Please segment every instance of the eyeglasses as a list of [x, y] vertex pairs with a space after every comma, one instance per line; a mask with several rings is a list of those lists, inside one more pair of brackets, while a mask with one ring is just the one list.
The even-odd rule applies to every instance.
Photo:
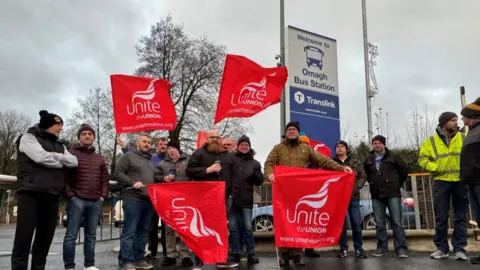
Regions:
[[209, 139], [213, 139], [218, 140], [222, 138], [218, 136], [217, 136], [210, 136]]

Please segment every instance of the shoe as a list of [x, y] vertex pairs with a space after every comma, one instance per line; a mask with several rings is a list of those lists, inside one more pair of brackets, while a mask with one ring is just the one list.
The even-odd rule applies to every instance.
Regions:
[[480, 264], [480, 256], [475, 256], [477, 257], [471, 257], [470, 259], [470, 263], [473, 264]]
[[194, 264], [193, 260], [189, 257], [186, 257], [182, 259], [181, 264], [182, 267], [192, 267]]
[[145, 258], [151, 260], [155, 260], [156, 259], [156, 255], [154, 255], [149, 252], [145, 255]]
[[459, 252], [455, 252], [455, 260], [467, 260], [467, 258], [464, 252], [462, 251], [457, 251]]
[[164, 266], [168, 266], [175, 265], [176, 263], [176, 259], [174, 258], [164, 257], [164, 258], [161, 265]]
[[372, 256], [378, 257], [388, 254], [388, 251], [383, 250], [381, 249], [377, 249], [373, 254], [372, 252]]
[[132, 264], [126, 264], [120, 269], [123, 270], [136, 270], [136, 267]]
[[338, 258], [344, 258], [348, 256], [348, 251], [346, 250], [339, 250], [338, 254], [337, 255]]
[[257, 258], [254, 254], [248, 254], [247, 257], [247, 262], [251, 264], [258, 264], [259, 262], [258, 256]]
[[397, 252], [397, 257], [400, 258], [408, 258], [408, 252], [405, 250], [401, 250]]
[[91, 267], [85, 267], [84, 270], [101, 270], [99, 269], [98, 268], [94, 266], [89, 266]]
[[368, 257], [364, 249], [359, 249], [355, 251], [356, 256], [360, 258], [366, 258]]
[[231, 262], [227, 260], [227, 262], [225, 263], [218, 263], [216, 264], [217, 268], [234, 268], [238, 267], [238, 263], [234, 262]]
[[449, 257], [448, 253], [444, 253], [443, 251], [437, 250], [436, 251], [431, 254], [430, 253], [430, 258], [433, 259], [438, 259], [447, 258]]
[[231, 254], [229, 260], [236, 263], [240, 263], [241, 261], [241, 255], [239, 254]]
[[145, 261], [142, 261], [135, 263], [134, 267], [138, 270], [139, 269], [152, 269], [154, 268], [152, 264], [150, 264]]
[[202, 270], [203, 268], [203, 262], [198, 260], [195, 262], [195, 266], [191, 269], [194, 270]]
[[316, 251], [313, 249], [305, 249], [305, 256], [308, 257], [316, 258], [320, 257], [320, 253]]
[[289, 254], [287, 253], [282, 253], [280, 256], [279, 260], [279, 264], [280, 266], [284, 266], [287, 265], [288, 261], [289, 263]]
[[298, 266], [302, 266], [307, 264], [306, 263], [304, 259], [301, 255], [295, 255], [294, 258], [294, 264]]

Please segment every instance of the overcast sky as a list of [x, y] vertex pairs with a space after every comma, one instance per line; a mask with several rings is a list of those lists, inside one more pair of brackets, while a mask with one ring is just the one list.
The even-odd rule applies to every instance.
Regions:
[[[15, 109], [25, 112], [36, 122], [39, 109], [45, 109], [68, 118], [77, 97], [86, 94], [91, 87], [109, 87], [109, 74], [116, 73], [132, 74], [136, 66], [135, 45], [140, 35], [148, 33], [151, 24], [170, 13], [175, 23], [183, 24], [186, 33], [193, 36], [205, 34], [216, 43], [227, 46], [229, 53], [244, 55], [264, 66], [276, 66], [275, 56], [279, 51], [279, 1], [171, 0], [75, 1], [17, 0], [0, 3], [0, 57], [0, 109]], [[466, 85], [468, 101], [474, 100], [480, 93], [480, 59], [479, 0], [450, 1], [444, 0], [400, 1], [367, 0], [369, 41], [378, 46], [379, 53], [376, 70], [379, 89], [374, 105], [387, 111], [398, 136], [406, 136], [405, 127], [411, 119], [412, 110], [427, 108], [438, 115], [443, 110], [460, 111], [459, 85]], [[365, 97], [361, 5], [361, 0], [286, 0], [286, 24], [337, 39], [341, 123], [349, 128], [349, 137], [356, 133], [364, 137], [367, 127]], [[264, 159], [279, 137], [279, 104], [251, 119], [256, 133], [251, 134], [253, 146], [259, 153], [259, 159]]]

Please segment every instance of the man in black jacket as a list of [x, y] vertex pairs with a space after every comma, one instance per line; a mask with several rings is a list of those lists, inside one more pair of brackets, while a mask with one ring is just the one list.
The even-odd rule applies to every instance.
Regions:
[[364, 161], [364, 167], [368, 182], [370, 186], [370, 191], [372, 199], [372, 206], [376, 223], [377, 243], [377, 250], [372, 255], [377, 257], [388, 253], [388, 237], [386, 229], [386, 208], [389, 211], [394, 238], [394, 245], [398, 258], [406, 258], [408, 255], [405, 234], [402, 222], [401, 188], [406, 180], [408, 173], [406, 165], [402, 159], [385, 147], [387, 139], [379, 134], [372, 139], [373, 150], [368, 158]]
[[[260, 163], [254, 159], [255, 152], [251, 147], [250, 139], [244, 135], [239, 138], [237, 145], [237, 151], [234, 156], [233, 191], [232, 189], [233, 204], [228, 214], [230, 234], [229, 239], [233, 261], [240, 262], [241, 257], [240, 236], [243, 235], [248, 256], [246, 260], [250, 263], [258, 263], [259, 261], [254, 252], [254, 243], [252, 222], [251, 221], [252, 217], [253, 199], [254, 185], [259, 186], [262, 184], [264, 179]], [[243, 226], [239, 226], [242, 221]], [[240, 230], [244, 231], [240, 234]]]
[[[232, 184], [233, 162], [232, 155], [226, 151], [220, 143], [221, 138], [220, 134], [217, 130], [213, 130], [208, 133], [207, 143], [199, 149], [195, 150], [189, 160], [186, 171], [188, 177], [196, 181], [225, 181], [226, 183], [225, 198], [227, 206], [227, 214], [231, 206], [233, 200], [232, 195]], [[238, 263], [232, 262], [217, 264], [218, 268], [233, 268], [238, 266]], [[196, 257], [196, 267], [200, 268], [204, 264]]]
[[[462, 109], [461, 113], [465, 126], [468, 126], [470, 130], [464, 140], [460, 158], [460, 181], [461, 183], [469, 186], [469, 192], [471, 208], [475, 219], [478, 224], [480, 224], [480, 97], [473, 103], [469, 104]], [[480, 264], [480, 256], [470, 258], [471, 263], [476, 264]]]
[[[77, 158], [69, 153], [63, 144], [58, 142], [59, 135], [63, 128], [63, 120], [57, 115], [41, 110], [39, 123], [32, 127], [24, 134], [20, 136], [16, 143], [17, 147], [17, 221], [11, 261], [11, 270], [27, 270], [29, 254], [32, 253], [32, 261], [31, 270], [45, 269], [47, 255], [54, 236], [57, 220], [60, 195], [64, 192], [66, 168], [72, 168], [78, 165]], [[31, 249], [34, 232], [35, 238]]]

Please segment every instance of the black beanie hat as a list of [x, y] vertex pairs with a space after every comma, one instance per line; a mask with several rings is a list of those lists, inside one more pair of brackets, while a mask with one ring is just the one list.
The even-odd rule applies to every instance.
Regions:
[[169, 141], [167, 144], [167, 148], [169, 147], [173, 147], [177, 149], [180, 153], [180, 146], [179, 142], [175, 141]]
[[94, 129], [89, 125], [85, 123], [81, 125], [77, 133], [77, 138], [79, 138], [81, 133], [84, 131], [88, 131], [92, 132], [95, 137], [96, 135]]
[[45, 130], [59, 123], [61, 123], [63, 126], [63, 122], [62, 118], [55, 114], [49, 113], [49, 112], [45, 110], [41, 110], [39, 113], [40, 116], [39, 127]]
[[295, 121], [293, 121], [289, 122], [286, 126], [286, 130], [290, 127], [295, 127], [298, 131], [298, 132], [302, 131], [300, 130], [300, 126], [299, 122]]
[[453, 118], [456, 117], [458, 117], [457, 114], [456, 114], [452, 112], [443, 112], [439, 117], [439, 126], [442, 127], [449, 121]]
[[245, 135], [242, 135], [238, 140], [237, 145], [239, 145], [243, 142], [247, 142], [250, 147], [251, 147], [251, 143], [249, 137]]
[[380, 141], [382, 144], [386, 145], [386, 138], [384, 136], [380, 135], [376, 135], [376, 136], [372, 138], [372, 145], [374, 141]]
[[461, 112], [461, 115], [467, 118], [474, 119], [480, 119], [480, 97], [478, 97], [475, 102], [469, 104], [464, 107]]
[[347, 142], [343, 141], [344, 140], [340, 140], [335, 144], [335, 148], [336, 147], [340, 144], [344, 146], [348, 152], [349, 148]]

